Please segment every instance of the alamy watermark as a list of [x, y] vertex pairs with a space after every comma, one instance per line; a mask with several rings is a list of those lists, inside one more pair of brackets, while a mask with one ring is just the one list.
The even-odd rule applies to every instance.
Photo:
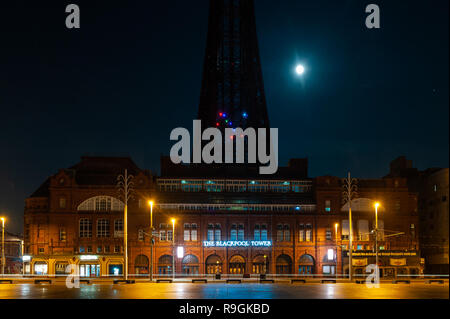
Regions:
[[[170, 141], [179, 141], [171, 147], [170, 156], [173, 163], [178, 164], [183, 163], [190, 164], [192, 155], [192, 162], [198, 164], [202, 163], [209, 164], [215, 163], [220, 164], [224, 162], [227, 164], [238, 163], [251, 163], [256, 164], [258, 159], [258, 163], [265, 165], [259, 167], [259, 173], [263, 175], [275, 174], [278, 169], [278, 128], [270, 128], [270, 132], [268, 137], [266, 128], [258, 128], [257, 130], [251, 127], [244, 130], [241, 128], [226, 128], [224, 138], [220, 129], [216, 128], [207, 128], [202, 133], [201, 120], [193, 120], [192, 154], [191, 153], [191, 136], [189, 131], [183, 127], [173, 129], [170, 135]], [[207, 144], [202, 147], [203, 141], [210, 141]], [[225, 146], [225, 154], [223, 153], [223, 146]], [[247, 162], [244, 160], [247, 152]], [[269, 139], [269, 146], [266, 145]], [[223, 161], [223, 154], [226, 157]]]

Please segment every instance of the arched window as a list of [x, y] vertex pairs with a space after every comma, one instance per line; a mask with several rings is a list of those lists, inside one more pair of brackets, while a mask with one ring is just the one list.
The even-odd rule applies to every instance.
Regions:
[[283, 226], [282, 224], [278, 224], [277, 227], [277, 241], [283, 241]]
[[244, 257], [243, 257], [239, 255], [235, 255], [231, 257], [229, 261], [229, 274], [244, 274], [245, 272], [245, 267], [246, 265]]
[[236, 224], [232, 224], [230, 234], [230, 240], [232, 241], [236, 241], [237, 239], [237, 226]]
[[158, 260], [158, 273], [161, 275], [166, 275], [172, 274], [173, 262], [173, 257], [170, 255], [162, 255]]
[[306, 241], [311, 242], [313, 241], [312, 226], [312, 224], [307, 224], [306, 227]]
[[212, 224], [208, 224], [207, 236], [207, 240], [210, 241], [214, 241], [214, 225]]
[[185, 223], [184, 226], [184, 241], [190, 241], [190, 225], [189, 223]]
[[281, 254], [283, 255], [278, 256], [276, 260], [276, 273], [279, 274], [291, 274], [292, 272], [292, 261], [291, 257], [285, 254]]
[[290, 226], [287, 224], [285, 224], [284, 227], [284, 241], [290, 241]]
[[315, 264], [314, 259], [311, 255], [305, 254], [299, 258], [299, 274], [304, 275], [310, 275], [314, 273], [314, 266]]
[[218, 274], [222, 273], [222, 261], [218, 255], [210, 255], [206, 260], [205, 265], [206, 263], [206, 270], [207, 274]]
[[215, 226], [214, 233], [215, 231], [214, 235], [215, 241], [221, 241], [221, 224], [217, 223]]
[[197, 241], [197, 225], [198, 224], [195, 223], [191, 224], [191, 241]]
[[124, 203], [116, 198], [109, 196], [95, 196], [97, 197], [92, 197], [86, 200], [79, 205], [77, 209], [79, 211], [96, 211], [100, 212], [119, 211], [124, 211]]
[[238, 229], [238, 241], [243, 241], [245, 236], [244, 231], [244, 226], [243, 224], [239, 224]]
[[268, 239], [268, 235], [267, 226], [268, 225], [264, 224], [262, 225], [261, 226], [261, 240], [263, 241], [267, 241]]
[[149, 272], [149, 258], [145, 255], [141, 255], [143, 254], [139, 255], [135, 258], [135, 270], [136, 274], [148, 274]]
[[261, 238], [260, 225], [258, 224], [257, 223], [254, 227], [254, 240], [257, 241], [261, 240]]

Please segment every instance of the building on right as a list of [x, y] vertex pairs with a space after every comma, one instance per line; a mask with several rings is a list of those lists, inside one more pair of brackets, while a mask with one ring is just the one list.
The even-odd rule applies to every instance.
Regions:
[[411, 160], [407, 160], [403, 155], [391, 162], [389, 177], [402, 177], [407, 179], [410, 191], [418, 193], [419, 228], [420, 246], [421, 255], [425, 263], [425, 274], [449, 274], [449, 206], [448, 202], [449, 192], [449, 168], [431, 168], [421, 171], [413, 167]]

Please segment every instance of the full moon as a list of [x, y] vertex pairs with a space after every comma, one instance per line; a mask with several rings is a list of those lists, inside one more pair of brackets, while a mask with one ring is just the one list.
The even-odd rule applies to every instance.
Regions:
[[305, 71], [305, 69], [303, 65], [297, 65], [296, 69], [296, 73], [299, 75], [302, 75]]

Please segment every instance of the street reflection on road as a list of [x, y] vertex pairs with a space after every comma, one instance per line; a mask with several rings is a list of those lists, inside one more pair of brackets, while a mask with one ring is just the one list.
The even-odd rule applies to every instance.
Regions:
[[381, 299], [429, 299], [433, 298], [442, 299], [449, 299], [449, 284], [439, 285], [434, 285], [419, 283], [408, 285], [382, 284], [379, 288], [370, 289], [363, 285], [346, 283], [326, 284], [255, 284], [248, 283], [238, 284], [211, 283], [205, 284], [177, 283], [138, 283], [130, 285], [122, 284], [115, 285], [106, 283], [100, 284], [80, 284], [80, 288], [69, 289], [62, 283], [55, 283], [51, 285], [15, 284], [0, 285], [0, 299], [38, 299], [42, 298], [55, 299], [181, 299]]

